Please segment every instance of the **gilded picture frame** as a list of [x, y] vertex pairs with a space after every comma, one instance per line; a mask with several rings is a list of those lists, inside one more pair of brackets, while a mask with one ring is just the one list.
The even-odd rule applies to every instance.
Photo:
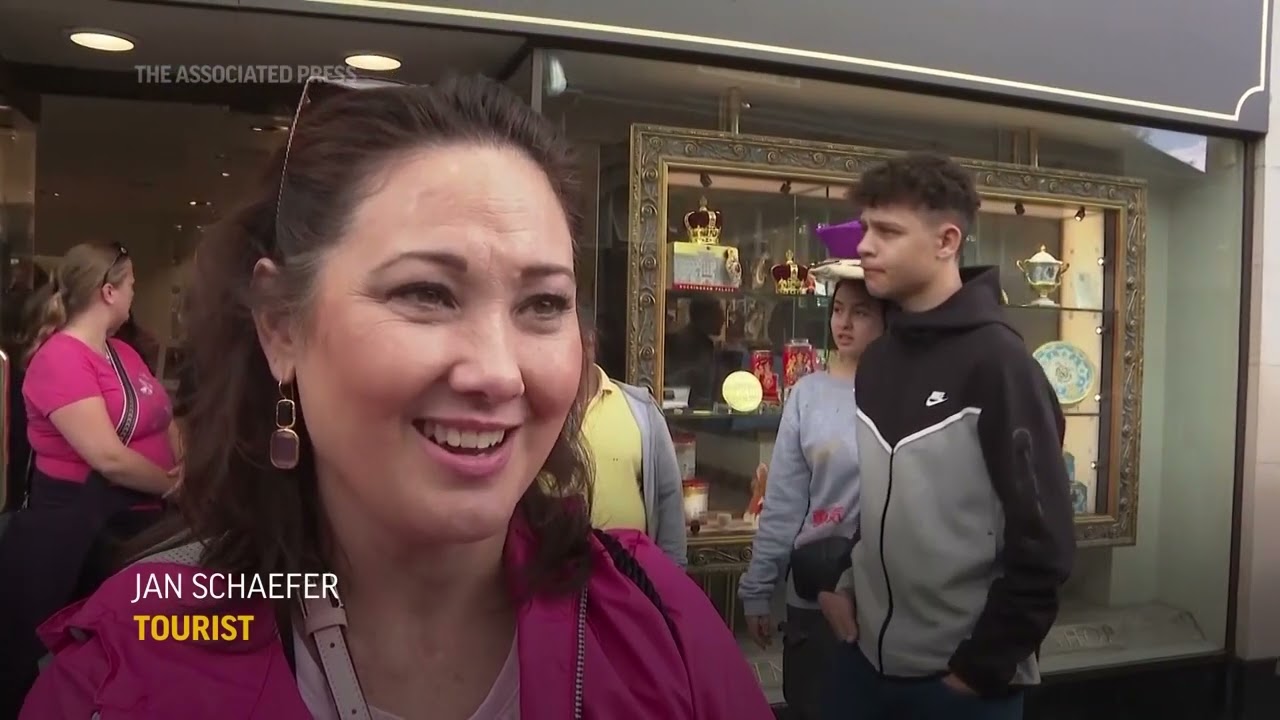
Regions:
[[[983, 198], [1082, 205], [1115, 211], [1118, 232], [1103, 261], [1111, 265], [1110, 312], [1104, 322], [1114, 323], [1108, 375], [1101, 378], [1100, 391], [1110, 395], [1109, 411], [1103, 419], [1108, 453], [1099, 459], [1098, 477], [1106, 476], [1105, 491], [1097, 511], [1076, 517], [1076, 536], [1079, 547], [1125, 545], [1136, 543], [1141, 423], [1147, 222], [1147, 186], [1139, 179], [1066, 171], [985, 161], [958, 159], [972, 174]], [[632, 127], [630, 142], [630, 208], [628, 264], [627, 381], [656, 392], [662, 388], [664, 293], [668, 173], [674, 168], [703, 172], [722, 172], [797, 180], [810, 179], [851, 184], [865, 168], [900, 153], [892, 150], [712, 131], [637, 124]]]

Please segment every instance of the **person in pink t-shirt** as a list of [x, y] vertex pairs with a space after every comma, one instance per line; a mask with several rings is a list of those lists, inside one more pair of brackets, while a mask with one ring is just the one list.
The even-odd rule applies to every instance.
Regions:
[[128, 318], [134, 292], [133, 264], [123, 246], [82, 243], [66, 253], [52, 280], [31, 300], [34, 318], [22, 387], [27, 417], [27, 433], [34, 456], [27, 507], [15, 515], [0, 544], [0, 646], [18, 648], [6, 654], [0, 686], [0, 717], [32, 678], [34, 664], [41, 654], [34, 627], [65, 605], [89, 593], [108, 576], [119, 544], [156, 522], [165, 504], [163, 498], [176, 486], [178, 445], [168, 394], [133, 347], [112, 337]]

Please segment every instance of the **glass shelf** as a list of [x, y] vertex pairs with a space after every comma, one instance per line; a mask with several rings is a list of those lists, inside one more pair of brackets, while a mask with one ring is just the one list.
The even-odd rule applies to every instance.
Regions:
[[[847, 221], [854, 214], [846, 199], [847, 186], [719, 172], [699, 172], [671, 169], [666, 190], [664, 313], [659, 326], [665, 335], [659, 393], [669, 390], [666, 405], [686, 397], [688, 409], [714, 412], [723, 379], [736, 370], [756, 372], [766, 353], [774, 375], [781, 378], [783, 349], [792, 340], [807, 340], [814, 350], [816, 368], [824, 361], [828, 335], [826, 287], [807, 279], [808, 265], [827, 259], [827, 250], [814, 231], [820, 225]], [[779, 292], [779, 281], [792, 279], [788, 257], [794, 265], [795, 277], [808, 291], [798, 294]], [[732, 428], [742, 431], [757, 430], [759, 423], [735, 421]], [[714, 226], [706, 220], [714, 215]]]
[[1081, 314], [1088, 314], [1102, 316], [1113, 314], [1113, 311], [1109, 311], [1098, 308], [1084, 308], [1057, 306], [1008, 305], [1005, 305], [1007, 310], [1015, 313], [1028, 312], [1036, 313]]
[[673, 298], [703, 296], [717, 297], [721, 299], [736, 298], [744, 298], [765, 301], [788, 302], [796, 302], [802, 305], [812, 302], [818, 307], [827, 307], [829, 298], [824, 295], [818, 294], [791, 295], [781, 294], [770, 288], [739, 289], [733, 290], [717, 290], [669, 287], [665, 290], [669, 299]]

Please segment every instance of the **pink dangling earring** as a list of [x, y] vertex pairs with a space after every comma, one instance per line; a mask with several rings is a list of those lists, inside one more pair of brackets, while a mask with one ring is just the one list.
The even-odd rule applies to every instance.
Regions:
[[276, 429], [270, 437], [269, 450], [270, 461], [275, 468], [283, 470], [292, 470], [299, 464], [301, 443], [300, 438], [294, 427], [296, 423], [296, 404], [292, 397], [292, 387], [287, 392], [285, 383], [281, 381], [278, 386], [280, 397], [275, 406], [275, 417]]

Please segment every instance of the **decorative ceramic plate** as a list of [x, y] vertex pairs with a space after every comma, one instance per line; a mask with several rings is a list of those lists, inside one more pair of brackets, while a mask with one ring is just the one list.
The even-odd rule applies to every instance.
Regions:
[[1065, 341], [1052, 341], [1041, 346], [1034, 351], [1033, 356], [1044, 370], [1062, 406], [1076, 405], [1086, 399], [1092, 391], [1097, 377], [1097, 369], [1083, 350]]

